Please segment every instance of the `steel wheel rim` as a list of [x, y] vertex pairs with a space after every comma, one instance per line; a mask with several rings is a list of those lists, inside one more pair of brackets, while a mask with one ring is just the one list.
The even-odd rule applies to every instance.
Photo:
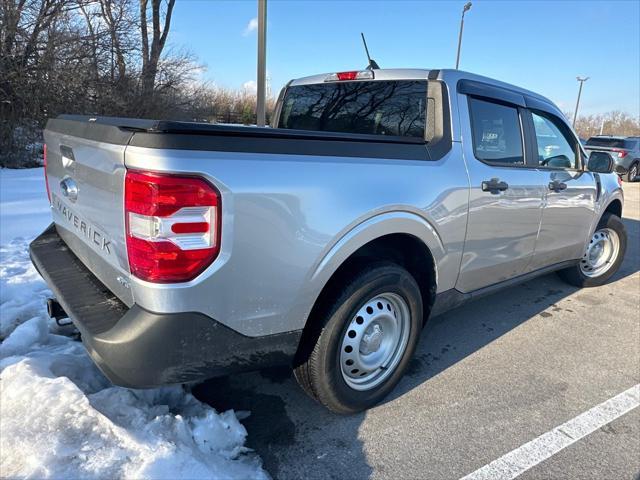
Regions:
[[585, 276], [593, 278], [598, 277], [609, 271], [617, 259], [620, 247], [620, 242], [618, 234], [613, 230], [609, 228], [605, 228], [596, 231], [592, 237], [584, 255], [580, 263], [580, 269]]
[[633, 180], [637, 177], [638, 170], [637, 165], [638, 164], [634, 164], [631, 169], [630, 174], [630, 179]]
[[398, 294], [387, 292], [375, 296], [363, 304], [351, 319], [345, 331], [340, 347], [340, 361], [342, 377], [348, 386], [356, 390], [363, 391], [375, 388], [387, 379], [395, 370], [403, 356], [408, 342], [410, 330], [410, 312], [407, 302]]

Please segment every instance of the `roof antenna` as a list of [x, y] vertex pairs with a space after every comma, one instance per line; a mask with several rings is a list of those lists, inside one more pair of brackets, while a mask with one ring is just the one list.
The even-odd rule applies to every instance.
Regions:
[[368, 64], [367, 69], [372, 70], [376, 69], [380, 69], [380, 68], [376, 61], [372, 59], [371, 58], [369, 52], [364, 34], [361, 31], [361, 35], [364, 46], [368, 60]]

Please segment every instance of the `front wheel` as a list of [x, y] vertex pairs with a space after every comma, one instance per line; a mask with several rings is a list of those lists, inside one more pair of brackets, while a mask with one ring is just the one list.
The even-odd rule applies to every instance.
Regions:
[[583, 257], [578, 265], [557, 272], [561, 278], [570, 284], [579, 287], [590, 287], [603, 285], [614, 275], [621, 265], [626, 251], [627, 239], [626, 230], [622, 221], [619, 217], [610, 213], [605, 213], [601, 219], [587, 247]]
[[404, 268], [392, 263], [382, 263], [363, 268], [337, 290], [341, 292], [333, 298], [324, 315], [322, 327], [317, 338], [308, 340], [314, 343], [308, 354], [294, 372], [297, 379], [305, 391], [335, 413], [353, 413], [364, 410], [376, 404], [390, 392], [401, 378], [415, 350], [422, 324], [422, 300], [419, 288], [415, 280]]

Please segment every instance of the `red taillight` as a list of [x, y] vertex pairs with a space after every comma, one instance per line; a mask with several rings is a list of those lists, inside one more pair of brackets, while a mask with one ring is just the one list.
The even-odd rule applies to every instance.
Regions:
[[50, 189], [48, 184], [47, 165], [47, 148], [46, 144], [43, 144], [43, 160], [44, 172], [45, 184], [49, 203], [51, 203], [51, 198]]
[[176, 223], [171, 226], [171, 230], [175, 233], [179, 234], [190, 233], [208, 233], [210, 226], [207, 222], [195, 222], [193, 223]]
[[189, 281], [204, 271], [218, 255], [220, 238], [220, 194], [214, 187], [202, 178], [144, 172], [128, 170], [125, 179], [125, 213], [128, 257], [131, 273], [140, 279], [157, 283], [171, 283]]
[[617, 157], [619, 158], [623, 158], [627, 156], [628, 152], [628, 151], [620, 149], [613, 149], [613, 151], [617, 153]]
[[349, 71], [345, 72], [338, 72], [337, 74], [338, 80], [342, 81], [345, 80], [355, 80], [357, 76], [358, 72], [359, 71]]

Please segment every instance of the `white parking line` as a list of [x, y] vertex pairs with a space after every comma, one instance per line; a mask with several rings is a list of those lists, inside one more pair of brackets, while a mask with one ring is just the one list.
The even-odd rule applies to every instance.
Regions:
[[640, 384], [638, 384], [577, 416], [572, 419], [508, 453], [464, 477], [460, 480], [509, 479], [514, 479], [526, 471], [554, 455], [584, 437], [604, 426], [640, 405]]

